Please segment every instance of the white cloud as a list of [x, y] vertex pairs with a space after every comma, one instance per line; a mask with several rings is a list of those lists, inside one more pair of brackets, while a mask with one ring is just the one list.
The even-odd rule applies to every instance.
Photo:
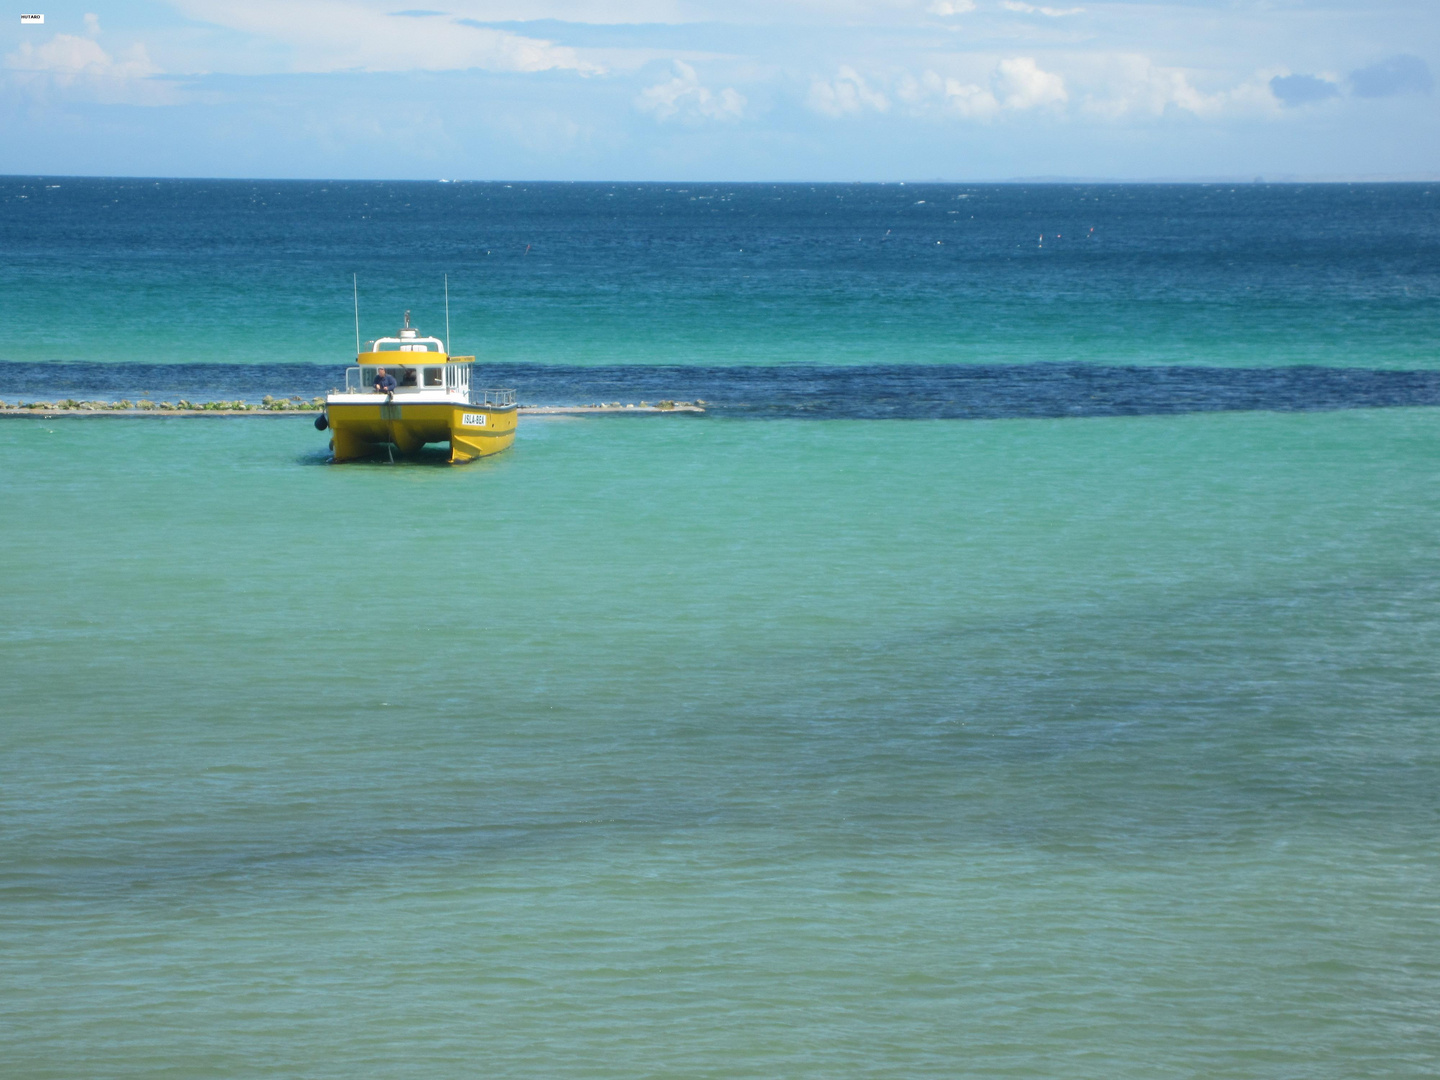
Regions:
[[1122, 54], [1090, 57], [1077, 63], [1081, 69], [1075, 77], [1082, 87], [1078, 95], [1080, 112], [1097, 119], [1117, 121], [1130, 117], [1160, 117], [1172, 112], [1185, 112], [1204, 119], [1218, 119], [1228, 115], [1277, 114], [1278, 103], [1271, 92], [1269, 82], [1275, 71], [1256, 72], [1225, 88], [1206, 91], [1195, 85], [1195, 75], [1186, 69], [1156, 65], [1144, 55]]
[[1017, 57], [1000, 61], [991, 79], [992, 88], [996, 98], [1007, 109], [1020, 110], [1063, 105], [1069, 99], [1062, 76], [1040, 69], [1034, 57]]
[[1077, 124], [1110, 123], [1155, 119], [1183, 112], [1214, 123], [1241, 116], [1278, 118], [1281, 107], [1272, 90], [1272, 77], [1284, 70], [1260, 69], [1236, 78], [1206, 87], [1203, 78], [1186, 69], [1156, 65], [1148, 57], [1136, 54], [1074, 54], [1047, 60], [1045, 66], [1034, 56], [961, 59], [950, 72], [903, 73], [889, 80], [845, 66], [834, 79], [812, 81], [807, 104], [815, 111], [834, 117], [891, 111], [905, 117], [961, 120], [990, 123], [1029, 114], [1049, 114]]
[[64, 34], [58, 34], [50, 41], [39, 47], [25, 41], [17, 51], [6, 56], [5, 63], [10, 70], [46, 74], [61, 80], [72, 80], [85, 77], [115, 78], [126, 79], [147, 77], [156, 73], [142, 46], [134, 47], [128, 59], [116, 61], [95, 40]]
[[885, 94], [870, 87], [864, 78], [850, 66], [842, 66], [833, 80], [814, 79], [806, 103], [814, 110], [828, 116], [837, 117], [861, 113], [866, 111], [885, 112], [890, 108], [890, 102]]
[[603, 67], [582, 59], [575, 49], [483, 25], [477, 20], [449, 16], [420, 18], [374, 9], [353, 0], [313, 0], [299, 5], [279, 0], [248, 0], [244, 4], [225, 0], [178, 0], [180, 8], [195, 19], [261, 37], [284, 47], [290, 53], [286, 69], [293, 72], [318, 73], [340, 71], [387, 72], [424, 70], [433, 71], [479, 69], [514, 72], [534, 72], [561, 68], [596, 75]]
[[930, 13], [940, 16], [954, 16], [973, 12], [976, 8], [975, 0], [933, 0], [926, 10]]
[[674, 78], [647, 88], [635, 98], [635, 107], [643, 112], [653, 113], [657, 120], [663, 121], [676, 116], [691, 120], [702, 119], [729, 121], [738, 120], [743, 114], [747, 99], [733, 88], [726, 88], [716, 93], [702, 85], [695, 69], [683, 61], [675, 60], [673, 64]]
[[1094, 90], [1086, 95], [1082, 108], [1091, 115], [1108, 120], [1118, 120], [1128, 115], [1162, 116], [1169, 109], [1176, 108], [1199, 115], [1209, 113], [1217, 103], [1193, 86], [1187, 73], [1181, 69], [1158, 67], [1144, 56], [1125, 56], [1111, 59], [1103, 76]]
[[937, 107], [941, 113], [957, 115], [966, 119], [989, 120], [1001, 111], [1001, 105], [992, 91], [974, 82], [967, 82], [955, 77], [943, 77], [930, 69], [918, 78], [907, 74], [898, 79], [894, 89], [895, 97], [905, 104], [909, 113], [918, 116], [936, 113]]
[[1083, 13], [1085, 9], [1080, 7], [1067, 8], [1063, 9], [1045, 6], [1037, 6], [1017, 0], [1001, 0], [1000, 6], [1009, 11], [1026, 14], [1038, 14], [1050, 17], [1064, 17]]
[[945, 103], [948, 109], [960, 116], [969, 119], [990, 119], [998, 113], [1001, 106], [993, 92], [978, 85], [963, 83], [954, 78], [946, 78], [943, 84], [943, 91]]
[[70, 98], [110, 104], [156, 105], [173, 103], [178, 98], [175, 84], [151, 80], [159, 71], [151, 62], [143, 45], [135, 44], [120, 58], [114, 57], [91, 38], [58, 33], [49, 41], [40, 45], [25, 41], [19, 49], [5, 56], [4, 65], [10, 74], [7, 81], [31, 96]]
[[[906, 73], [894, 81], [891, 93], [909, 115], [948, 115], [986, 122], [1004, 113], [1064, 107], [1070, 98], [1062, 76], [1042, 69], [1033, 57], [1017, 57], [998, 60], [981, 81], [941, 75], [932, 70], [918, 77]], [[836, 79], [813, 81], [808, 102], [814, 110], [836, 117], [868, 111], [885, 112], [890, 108], [890, 99], [883, 90], [875, 88], [853, 68], [842, 67]]]

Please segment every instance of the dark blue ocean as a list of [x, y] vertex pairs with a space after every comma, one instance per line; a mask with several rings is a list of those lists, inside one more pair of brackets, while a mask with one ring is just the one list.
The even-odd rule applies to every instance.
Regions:
[[706, 415], [523, 416], [513, 449], [460, 468], [436, 459], [334, 466], [309, 416], [0, 418], [0, 1072], [9, 1077], [603, 1078], [1409, 1078], [1440, 1072], [1440, 362], [1440, 218], [1430, 186], [510, 185], [15, 179], [0, 180], [0, 400], [312, 397], [340, 381], [354, 351], [353, 274], [366, 338], [414, 321], [444, 337], [447, 274], [453, 347], [530, 405], [705, 398]]
[[1440, 216], [1435, 185], [667, 185], [193, 181], [0, 179], [0, 290], [9, 329], [0, 359], [25, 362], [335, 364], [354, 354], [352, 275], [358, 275], [363, 336], [391, 331], [408, 308], [429, 332], [443, 333], [445, 274], [450, 278], [452, 349], [502, 364], [703, 366], [1090, 363], [1111, 366], [1434, 368], [1440, 281]]

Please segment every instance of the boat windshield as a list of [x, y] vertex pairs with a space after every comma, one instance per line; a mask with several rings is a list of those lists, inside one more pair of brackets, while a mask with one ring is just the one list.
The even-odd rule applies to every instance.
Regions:
[[[447, 380], [447, 367], [441, 366], [409, 367], [401, 363], [387, 367], [387, 373], [394, 377], [399, 388], [416, 387], [451, 389], [462, 389], [468, 385], [468, 372], [459, 365], [453, 365], [453, 373]], [[366, 365], [359, 368], [359, 389], [368, 392], [373, 387], [379, 366]]]
[[[397, 387], [416, 386], [416, 371], [397, 365], [385, 368], [388, 375], [395, 379]], [[369, 391], [373, 388], [379, 367], [371, 366], [365, 366], [360, 369], [361, 388], [365, 391]]]

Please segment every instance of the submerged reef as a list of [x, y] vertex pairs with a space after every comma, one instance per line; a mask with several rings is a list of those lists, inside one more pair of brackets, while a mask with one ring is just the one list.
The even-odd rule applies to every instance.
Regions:
[[108, 401], [67, 399], [54, 401], [18, 401], [11, 403], [0, 399], [0, 413], [30, 412], [58, 413], [63, 412], [85, 413], [94, 412], [153, 412], [188, 413], [211, 412], [314, 412], [324, 408], [324, 397], [317, 397], [307, 400], [300, 397], [278, 398], [266, 394], [259, 404], [242, 400], [223, 400], [195, 402], [184, 399], [157, 402], [149, 399]]

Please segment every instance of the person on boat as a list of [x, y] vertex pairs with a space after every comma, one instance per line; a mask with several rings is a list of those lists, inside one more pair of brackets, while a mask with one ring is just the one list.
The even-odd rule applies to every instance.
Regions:
[[395, 378], [387, 373], [384, 367], [377, 368], [374, 384], [376, 393], [388, 394], [392, 394], [396, 388], [397, 384]]

